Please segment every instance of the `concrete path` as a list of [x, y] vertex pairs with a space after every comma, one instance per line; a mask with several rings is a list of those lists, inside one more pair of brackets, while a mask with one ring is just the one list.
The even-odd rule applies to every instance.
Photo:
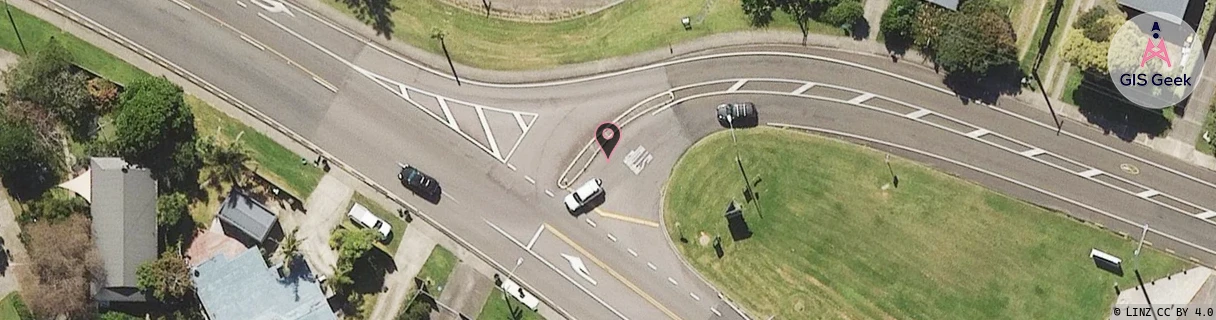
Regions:
[[331, 231], [343, 221], [346, 207], [353, 194], [352, 188], [342, 183], [331, 174], [326, 174], [313, 192], [305, 202], [306, 212], [291, 212], [280, 217], [285, 232], [290, 232], [291, 228], [299, 227], [300, 251], [313, 269], [316, 274], [332, 275], [334, 266], [337, 261], [337, 253], [329, 247], [328, 243], [330, 238]]
[[872, 40], [876, 39], [879, 32], [882, 14], [890, 4], [890, 0], [865, 0], [864, 5], [864, 17], [868, 24], [869, 28], [866, 38], [868, 40]]
[[495, 288], [493, 280], [480, 273], [468, 264], [461, 263], [456, 266], [438, 300], [441, 303], [457, 311], [461, 314], [470, 317], [475, 317], [479, 315], [491, 291]]
[[490, 5], [491, 15], [498, 18], [505, 18], [513, 20], [540, 21], [556, 21], [569, 19], [594, 13], [612, 7], [625, 1], [621, 0], [479, 0], [442, 0], [452, 5], [483, 13], [484, 13], [486, 3]]
[[20, 233], [20, 229], [16, 221], [16, 210], [10, 204], [6, 190], [0, 187], [0, 250], [0, 294], [0, 298], [19, 289], [19, 284], [16, 277], [17, 272], [16, 268], [20, 268], [20, 265], [13, 265], [27, 260], [26, 252], [18, 237]]
[[[1184, 273], [1176, 273], [1167, 278], [1153, 280], [1144, 279], [1152, 283], [1146, 283], [1145, 286], [1154, 305], [1187, 304], [1193, 300], [1213, 275], [1213, 270], [1205, 267], [1196, 267]], [[1121, 291], [1115, 304], [1146, 304], [1145, 297], [1135, 282], [1119, 284]], [[1197, 301], [1194, 303], [1207, 304], [1212, 304], [1208, 301]]]
[[400, 308], [409, 297], [413, 284], [413, 280], [420, 271], [436, 244], [434, 240], [424, 232], [418, 230], [431, 227], [420, 221], [415, 221], [407, 226], [400, 246], [394, 256], [394, 261], [397, 266], [397, 270], [385, 276], [385, 286], [389, 289], [377, 299], [377, 304], [369, 319], [392, 319], [400, 312]]

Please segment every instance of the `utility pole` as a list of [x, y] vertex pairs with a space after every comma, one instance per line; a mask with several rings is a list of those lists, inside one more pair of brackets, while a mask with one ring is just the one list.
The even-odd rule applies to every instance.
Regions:
[[893, 179], [892, 181], [893, 187], [898, 188], [898, 185], [899, 181], [897, 175], [894, 173], [893, 168], [890, 163], [890, 154], [887, 154], [884, 160], [889, 169], [889, 171]]
[[[1150, 309], [1150, 310], [1154, 310], [1150, 299], [1140, 273], [1138, 270], [1138, 256], [1144, 243], [1144, 239], [1147, 233], [1148, 229], [1148, 224], [1146, 223], [1143, 227], [1142, 234], [1139, 241], [1137, 248], [1134, 252], [1133, 260], [1134, 266], [1134, 271], [1142, 292]], [[1158, 319], [1155, 312], [1151, 312], [1154, 320]]]
[[21, 47], [23, 54], [28, 55], [28, 52], [21, 36], [10, 9], [9, 10], [9, 5], [7, 0], [5, 0], [5, 10], [12, 26], [17, 39]]
[[[733, 126], [733, 116], [728, 114], [727, 117], [727, 121], [731, 131], [733, 145], [736, 152], [736, 156], [735, 159], [742, 176], [745, 183], [745, 197], [749, 197], [755, 200], [755, 194], [752, 188], [750, 180], [746, 174], [744, 167], [742, 163], [739, 149], [737, 143], [737, 138], [735, 134], [735, 129]], [[758, 214], [763, 218], [763, 214], [757, 201], [752, 201], [756, 208]]]
[[453, 75], [456, 82], [459, 86], [462, 84], [456, 71], [448, 50], [446, 48], [445, 37], [445, 33], [441, 30], [435, 29], [432, 34], [432, 38], [439, 40], [441, 44], [441, 47], [444, 53]]

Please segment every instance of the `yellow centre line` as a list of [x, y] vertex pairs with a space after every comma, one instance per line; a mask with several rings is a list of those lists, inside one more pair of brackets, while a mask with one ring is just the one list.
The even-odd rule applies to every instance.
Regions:
[[586, 250], [574, 242], [555, 228], [545, 223], [545, 229], [573, 248], [584, 256], [588, 258], [594, 263], [606, 271], [612, 276], [632, 290], [653, 305], [672, 319], [683, 320], [649, 295], [608, 266]]
[[294, 61], [283, 54], [272, 48], [268, 45], [250, 36], [210, 14], [202, 10], [199, 10], [198, 7], [182, 2], [184, 4], [189, 5], [197, 12], [226, 28], [231, 30], [241, 36], [255, 41], [267, 50], [287, 61], [289, 65], [291, 65], [303, 71], [317, 80], [324, 83], [325, 86], [332, 88], [336, 88], [332, 84], [315, 73], [306, 68], [302, 65]]
[[619, 220], [632, 223], [644, 225], [652, 227], [659, 227], [658, 223], [653, 221], [620, 214], [613, 213], [603, 210], [599, 208], [595, 208], [594, 211], [603, 217], [608, 218]]

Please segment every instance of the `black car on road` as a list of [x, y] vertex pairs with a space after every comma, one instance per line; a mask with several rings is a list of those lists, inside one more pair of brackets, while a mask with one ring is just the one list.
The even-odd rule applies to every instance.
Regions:
[[432, 202], [437, 202], [442, 191], [440, 185], [435, 179], [416, 168], [406, 164], [399, 164], [401, 169], [398, 175], [398, 178], [402, 184], [416, 194]]
[[748, 127], [757, 125], [758, 121], [757, 112], [753, 103], [749, 102], [740, 102], [736, 103], [725, 103], [716, 107], [718, 121], [722, 127]]

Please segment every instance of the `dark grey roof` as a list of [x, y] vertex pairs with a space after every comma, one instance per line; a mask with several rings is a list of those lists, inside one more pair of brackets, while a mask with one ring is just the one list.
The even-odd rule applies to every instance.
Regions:
[[[106, 276], [101, 287], [136, 288], [136, 269], [140, 264], [157, 258], [157, 227], [156, 214], [157, 184], [147, 169], [130, 167], [123, 160], [116, 158], [90, 158], [91, 180], [91, 201], [92, 229], [96, 244], [102, 257]], [[106, 295], [100, 295], [99, 299], [104, 299]]]
[[1147, 13], [1160, 12], [1169, 14], [1167, 15], [1154, 15], [1160, 17], [1175, 24], [1182, 24], [1181, 18], [1184, 17], [1188, 4], [1188, 0], [1117, 0], [1120, 5], [1126, 6], [1141, 12]]
[[243, 320], [336, 320], [337, 318], [331, 309], [318, 283], [305, 263], [297, 263], [291, 268], [292, 274], [281, 278], [276, 270], [269, 268], [257, 248], [253, 247], [230, 260], [222, 254], [214, 257], [194, 268], [193, 277], [198, 296], [209, 318], [216, 320], [236, 319]]
[[271, 212], [264, 205], [240, 192], [236, 190], [232, 190], [220, 208], [219, 216], [222, 221], [237, 228], [249, 236], [259, 242], [263, 242], [276, 221], [275, 215]]
[[924, 0], [926, 1], [935, 4], [939, 5], [948, 9], [957, 11], [960, 0]]

